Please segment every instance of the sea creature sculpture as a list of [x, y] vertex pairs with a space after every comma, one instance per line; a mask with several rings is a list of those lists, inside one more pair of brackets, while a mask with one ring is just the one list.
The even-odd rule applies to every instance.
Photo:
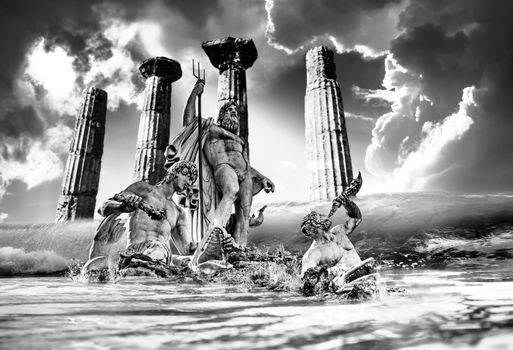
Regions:
[[[377, 288], [374, 259], [370, 258], [362, 261], [348, 237], [361, 222], [362, 216], [358, 206], [348, 197], [355, 195], [361, 187], [362, 181], [360, 174], [344, 192], [334, 200], [331, 210], [328, 216], [313, 211], [304, 217], [301, 227], [302, 234], [314, 240], [302, 259], [301, 276], [303, 280], [303, 292], [306, 296], [328, 291], [351, 298], [369, 297], [377, 292]], [[331, 228], [332, 223], [330, 218], [341, 205], [345, 208], [349, 218], [345, 223]]]

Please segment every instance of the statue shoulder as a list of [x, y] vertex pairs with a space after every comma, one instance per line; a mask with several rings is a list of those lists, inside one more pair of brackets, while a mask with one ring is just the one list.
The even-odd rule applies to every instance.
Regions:
[[174, 225], [180, 225], [178, 224], [186, 225], [187, 223], [187, 213], [184, 208], [183, 208], [173, 200], [167, 200], [166, 203], [166, 207], [168, 215], [168, 219], [173, 218]]
[[181, 220], [187, 220], [187, 213], [185, 209], [179, 205], [174, 202], [172, 202], [177, 211], [178, 215], [178, 219]]
[[336, 236], [340, 235], [341, 233], [345, 235], [346, 234], [347, 234], [345, 225], [343, 224], [339, 224], [331, 228], [330, 233], [331, 233]]
[[221, 127], [214, 123], [212, 123], [208, 130], [209, 133], [214, 133], [218, 134], [223, 132], [225, 130], [221, 128]]
[[153, 192], [155, 192], [156, 187], [144, 181], [137, 181], [128, 186], [124, 191], [131, 192], [137, 195], [141, 196], [145, 196]]

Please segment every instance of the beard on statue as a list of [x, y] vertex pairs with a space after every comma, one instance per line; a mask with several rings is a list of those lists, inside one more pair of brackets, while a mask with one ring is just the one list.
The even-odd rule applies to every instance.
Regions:
[[217, 124], [219, 126], [226, 130], [231, 132], [236, 135], [239, 135], [239, 119], [238, 108], [236, 104], [233, 102], [229, 104], [222, 107], [219, 113]]

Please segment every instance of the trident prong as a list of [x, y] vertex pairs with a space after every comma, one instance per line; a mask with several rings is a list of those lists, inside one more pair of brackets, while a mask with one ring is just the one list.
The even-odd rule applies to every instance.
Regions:
[[[204, 215], [203, 200], [203, 173], [202, 156], [200, 153], [198, 156], [198, 170], [199, 174], [198, 178], [199, 186], [199, 208], [200, 234], [200, 238], [202, 238], [204, 229], [203, 220]], [[198, 122], [198, 149], [201, 154], [202, 151], [201, 147], [202, 143], [202, 117], [201, 108], [202, 110], [201, 101], [201, 94], [197, 96], [197, 109], [196, 114]], [[195, 64], [195, 60], [193, 58], [192, 62], [192, 66], [193, 76], [205, 85], [206, 81], [205, 73], [205, 69], [201, 70], [200, 63]]]
[[201, 63], [197, 62], [197, 66], [195, 65], [195, 61], [193, 58], [192, 63], [193, 76], [203, 83], [204, 84], [206, 84], [205, 69], [200, 69], [200, 64]]

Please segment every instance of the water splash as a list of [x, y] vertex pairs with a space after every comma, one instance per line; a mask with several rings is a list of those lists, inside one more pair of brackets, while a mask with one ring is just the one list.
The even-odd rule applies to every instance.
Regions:
[[[361, 196], [355, 200], [363, 214], [363, 222], [350, 237], [356, 248], [364, 258], [369, 257], [397, 260], [398, 265], [411, 267], [443, 261], [446, 257], [472, 259], [476, 257], [491, 259], [509, 259], [513, 257], [513, 246], [507, 245], [508, 237], [513, 237], [513, 213], [510, 209], [513, 205], [513, 196], [509, 194], [467, 196], [443, 193], [397, 193]], [[61, 223], [38, 224], [30, 225], [0, 224], [0, 247], [9, 247], [22, 249], [26, 252], [50, 252], [69, 260], [86, 261], [98, 222], [90, 220]], [[332, 202], [271, 203], [268, 207], [263, 225], [250, 229], [249, 241], [254, 244], [273, 246], [283, 245], [286, 250], [302, 254], [311, 242], [300, 233], [299, 227], [302, 217], [311, 210], [328, 213]], [[343, 210], [339, 210], [333, 217], [334, 224], [342, 223], [347, 219]], [[126, 244], [126, 240], [120, 240], [118, 249], [122, 249]]]
[[51, 251], [39, 251], [27, 252], [23, 249], [10, 247], [0, 247], [0, 275], [29, 274], [33, 274], [52, 273], [65, 271], [72, 262], [73, 261], [58, 255]]

